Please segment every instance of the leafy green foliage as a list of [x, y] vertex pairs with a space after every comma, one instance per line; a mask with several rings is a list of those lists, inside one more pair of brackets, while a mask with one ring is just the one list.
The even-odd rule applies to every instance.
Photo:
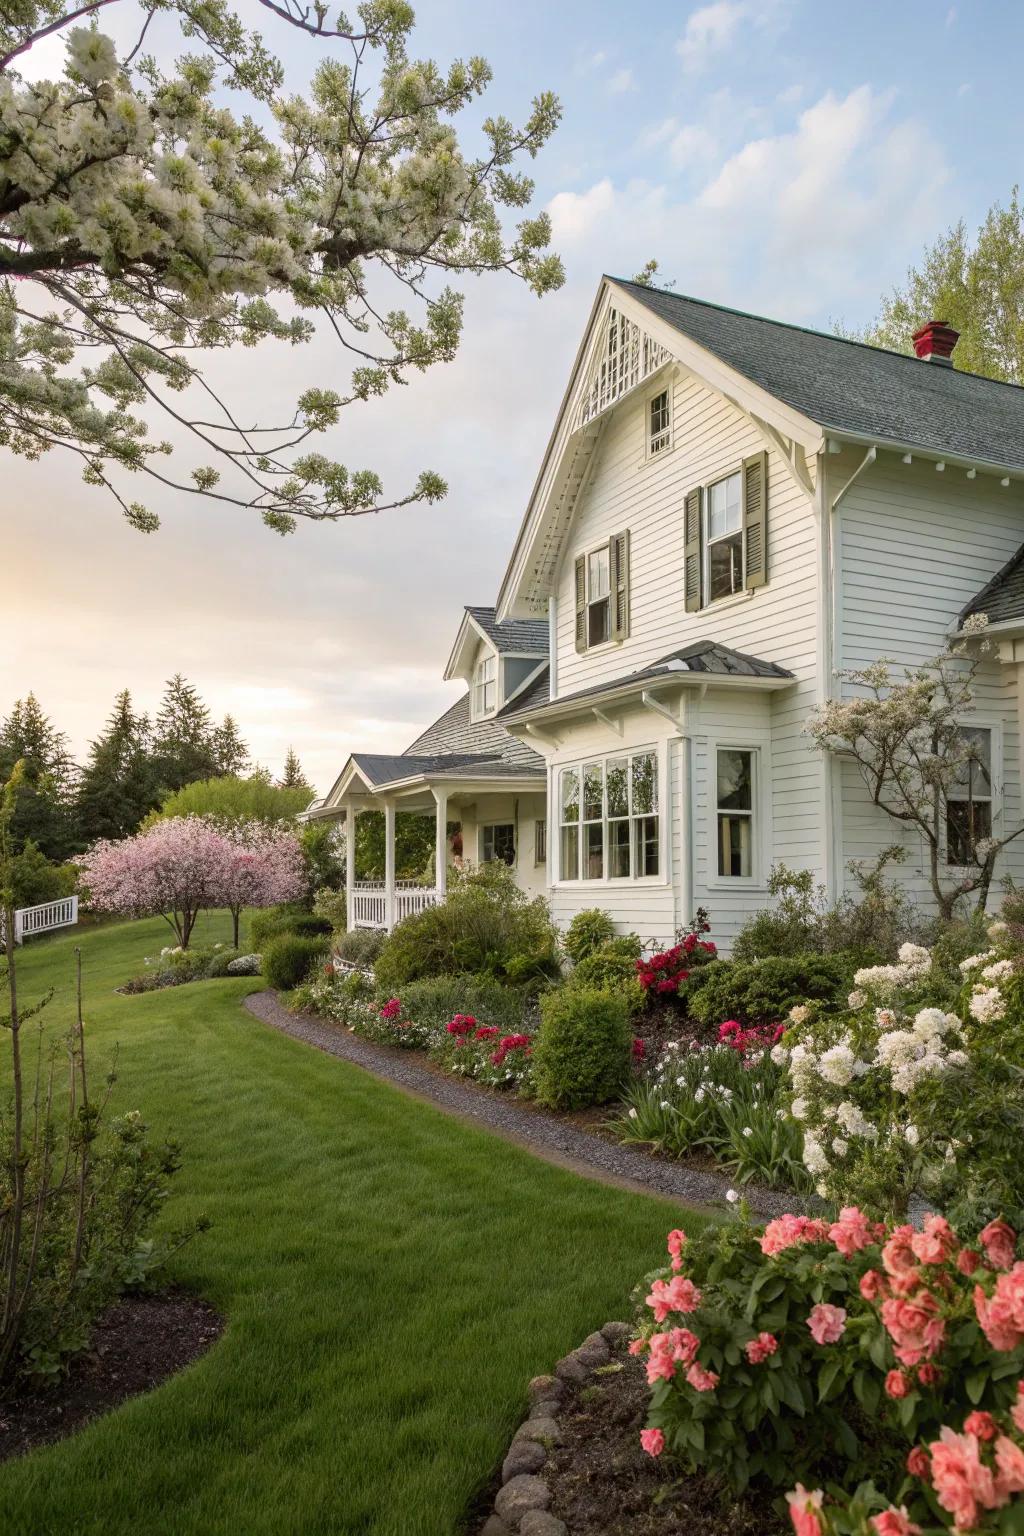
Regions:
[[573, 916], [563, 936], [563, 948], [571, 962], [576, 965], [594, 954], [615, 937], [614, 922], [604, 909], [593, 908], [580, 911]]
[[77, 881], [75, 869], [71, 864], [57, 864], [47, 859], [34, 842], [28, 839], [19, 853], [12, 856], [10, 877], [12, 882], [15, 908], [26, 907], [50, 902], [74, 893]]
[[620, 1090], [629, 1070], [632, 1037], [627, 1000], [607, 990], [590, 990], [580, 987], [561, 987], [541, 997], [541, 1024], [534, 1046], [534, 1084], [538, 1101], [552, 1108], [575, 1109], [606, 1102]]
[[269, 941], [262, 951], [263, 973], [269, 985], [278, 990], [285, 991], [290, 990], [304, 981], [315, 966], [323, 963], [329, 951], [329, 946], [323, 937], [308, 937], [285, 931]]
[[253, 821], [270, 824], [290, 821], [310, 803], [311, 791], [307, 788], [285, 788], [274, 784], [267, 774], [255, 774], [245, 778], [227, 775], [192, 781], [164, 798], [159, 808], [147, 819], [147, 823], [190, 815], [209, 817], [219, 823], [233, 825]]
[[917, 938], [922, 924], [904, 887], [885, 877], [888, 864], [904, 860], [902, 848], [887, 848], [869, 867], [855, 866], [853, 870], [861, 889], [858, 899], [846, 893], [836, 902], [830, 904], [824, 886], [816, 885], [811, 871], [794, 871], [781, 864], [773, 866], [768, 883], [769, 894], [775, 898], [775, 905], [758, 910], [744, 923], [733, 944], [732, 959], [740, 961], [815, 953], [823, 954], [846, 953], [857, 956], [860, 965], [892, 960], [903, 942]]
[[626, 1000], [631, 1016], [639, 1015], [646, 1006], [647, 998], [637, 978], [637, 964], [641, 951], [640, 941], [635, 934], [614, 937], [592, 953], [581, 959], [573, 969], [566, 984], [574, 988], [608, 990], [616, 993]]
[[185, 949], [164, 947], [159, 956], [146, 960], [147, 969], [131, 978], [118, 989], [124, 994], [134, 995], [206, 979], [216, 979], [229, 975], [229, 965], [238, 958], [239, 951], [219, 943]]
[[383, 930], [357, 928], [336, 936], [335, 943], [335, 950], [339, 958], [355, 966], [370, 968], [374, 966], [384, 946], [387, 936]]
[[254, 949], [261, 950], [275, 938], [287, 933], [309, 937], [325, 937], [331, 933], [331, 924], [326, 917], [311, 913], [298, 903], [284, 903], [254, 912], [249, 925], [250, 942]]
[[848, 988], [853, 966], [846, 957], [805, 954], [740, 963], [721, 960], [705, 968], [699, 988], [688, 999], [689, 1014], [705, 1025], [716, 1025], [728, 1020], [736, 1020], [745, 1025], [774, 1023], [785, 1019], [793, 1007], [813, 1000], [837, 1005]]
[[510, 870], [497, 860], [466, 873], [454, 872], [446, 901], [403, 920], [385, 941], [374, 966], [380, 986], [397, 993], [409, 982], [423, 977], [465, 972], [494, 976], [513, 985], [531, 985], [536, 988], [558, 973], [557, 934], [544, 901], [529, 899], [515, 883]]

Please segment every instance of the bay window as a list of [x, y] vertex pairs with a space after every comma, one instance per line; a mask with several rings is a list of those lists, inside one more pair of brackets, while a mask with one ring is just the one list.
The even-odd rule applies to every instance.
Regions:
[[754, 796], [754, 751], [745, 749], [719, 748], [716, 755], [716, 816], [718, 855], [718, 873], [720, 877], [752, 878], [754, 872], [755, 805]]
[[560, 839], [560, 879], [565, 880], [625, 880], [657, 877], [660, 871], [660, 835], [657, 755], [651, 751], [613, 756], [559, 771]]

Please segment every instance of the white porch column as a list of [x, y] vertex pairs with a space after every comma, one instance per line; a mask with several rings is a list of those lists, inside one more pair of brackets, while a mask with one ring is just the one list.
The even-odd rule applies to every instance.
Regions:
[[389, 933], [395, 925], [395, 847], [396, 813], [393, 801], [387, 801], [384, 808], [385, 818], [385, 926]]
[[435, 787], [432, 791], [435, 800], [436, 816], [435, 845], [435, 888], [440, 898], [444, 899], [447, 887], [447, 807], [448, 799], [446, 791]]
[[346, 873], [346, 925], [349, 932], [353, 931], [355, 927], [354, 898], [355, 876], [356, 820], [356, 812], [352, 803], [348, 802], [345, 806], [345, 825], [346, 847], [345, 869]]

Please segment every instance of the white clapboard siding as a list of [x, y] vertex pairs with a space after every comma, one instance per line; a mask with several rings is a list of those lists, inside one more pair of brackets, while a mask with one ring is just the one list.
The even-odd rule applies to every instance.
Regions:
[[[921, 665], [940, 651], [960, 610], [1017, 550], [1024, 538], [1024, 495], [1017, 484], [1004, 488], [995, 476], [979, 475], [974, 481], [950, 465], [942, 475], [924, 461], [905, 466], [897, 454], [880, 454], [877, 462], [858, 479], [835, 513], [836, 655], [841, 669], [855, 669], [886, 656], [899, 667]], [[841, 764], [836, 804], [846, 885], [850, 889], [849, 861], [871, 859], [889, 844], [900, 843], [908, 855], [899, 875], [926, 911], [933, 905], [921, 841], [912, 831], [906, 832], [871, 803], [855, 764]], [[1003, 667], [994, 655], [984, 663], [976, 691], [977, 723], [998, 722], [1002, 727], [1003, 828], [1017, 826], [1022, 809], [1016, 667]], [[1024, 839], [1008, 848], [997, 869], [997, 880], [1007, 873], [1024, 879]], [[837, 482], [857, 463], [857, 456], [845, 454], [830, 470]]]

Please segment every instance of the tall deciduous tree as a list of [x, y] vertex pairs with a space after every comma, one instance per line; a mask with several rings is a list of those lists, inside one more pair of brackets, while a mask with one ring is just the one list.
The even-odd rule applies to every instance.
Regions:
[[[301, 94], [284, 93], [282, 66], [248, 24], [256, 8], [233, 9], [225, 0], [20, 0], [0, 10], [0, 441], [31, 459], [58, 447], [78, 458], [87, 482], [108, 487], [135, 528], [150, 531], [158, 522], [151, 508], [126, 490], [129, 476], [141, 473], [179, 491], [255, 509], [277, 532], [291, 531], [297, 518], [336, 519], [444, 496], [445, 482], [431, 470], [386, 503], [380, 476], [313, 450], [310, 439], [336, 425], [342, 413], [456, 353], [462, 322], [462, 294], [445, 280], [488, 271], [512, 271], [540, 294], [563, 281], [546, 216], [524, 217], [509, 232], [502, 214], [528, 207], [534, 185], [516, 166], [538, 152], [557, 124], [561, 108], [550, 93], [538, 96], [521, 128], [500, 115], [483, 119], [479, 154], [463, 149], [453, 122], [489, 85], [491, 69], [478, 57], [443, 68], [407, 53], [414, 12], [403, 0], [364, 0], [356, 26], [328, 19], [328, 6], [262, 0], [262, 15], [303, 27], [331, 50]], [[343, 346], [353, 367], [343, 386], [310, 383], [278, 421], [254, 422], [250, 405], [232, 405], [218, 393], [209, 362], [218, 348], [309, 342], [318, 323]], [[140, 41], [120, 55], [109, 36], [75, 23], [114, 4], [139, 16]], [[63, 77], [29, 80], [34, 41], [57, 34], [67, 43]], [[161, 419], [192, 463], [176, 474], [167, 463], [171, 445], [150, 434], [148, 419]], [[242, 115], [230, 109], [228, 91], [246, 97]], [[395, 305], [396, 294], [415, 305], [414, 313]]]
[[1024, 383], [1024, 215], [1017, 186], [1013, 188], [1007, 205], [994, 204], [972, 242], [963, 220], [926, 248], [921, 264], [909, 270], [905, 283], [884, 299], [879, 317], [861, 338], [874, 344], [910, 353], [912, 333], [928, 319], [943, 319], [960, 332], [953, 363], [961, 369], [1018, 384]]
[[255, 774], [245, 778], [227, 775], [193, 782], [167, 797], [159, 808], [149, 819], [149, 823], [191, 815], [207, 817], [224, 826], [255, 822], [267, 824], [292, 821], [309, 803], [311, 792], [308, 788], [287, 788], [272, 783], [266, 775]]
[[270, 826], [257, 822], [238, 825], [224, 831], [219, 874], [216, 887], [217, 901], [231, 912], [233, 924], [233, 946], [238, 949], [240, 916], [245, 907], [262, 907], [301, 899], [306, 893], [306, 866], [301, 847], [295, 833], [281, 826]]
[[159, 789], [150, 752], [150, 729], [148, 716], [136, 714], [129, 690], [118, 693], [103, 733], [90, 744], [88, 760], [79, 781], [76, 809], [79, 836], [88, 844], [101, 838], [121, 838], [136, 830], [143, 819], [159, 802]]

